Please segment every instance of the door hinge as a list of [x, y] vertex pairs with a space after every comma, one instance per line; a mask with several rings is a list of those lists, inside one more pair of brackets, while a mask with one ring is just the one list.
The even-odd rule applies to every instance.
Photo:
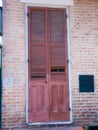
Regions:
[[29, 58], [27, 61], [28, 62], [30, 62]]
[[68, 15], [66, 15], [66, 18], [68, 18]]
[[29, 17], [29, 13], [27, 13], [28, 18]]
[[71, 60], [68, 59], [67, 62], [71, 64], [72, 63]]
[[71, 111], [71, 108], [69, 106], [69, 111]]
[[67, 60], [68, 64], [70, 62], [68, 58]]

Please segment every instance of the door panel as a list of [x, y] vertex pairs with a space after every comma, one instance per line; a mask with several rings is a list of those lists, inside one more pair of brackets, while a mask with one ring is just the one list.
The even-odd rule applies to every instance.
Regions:
[[67, 110], [67, 106], [66, 108], [67, 104], [66, 97], [67, 93], [66, 95], [66, 89], [64, 83], [60, 84], [59, 83], [57, 84], [58, 83], [53, 83], [51, 91], [52, 94], [51, 99], [52, 103], [51, 101], [51, 108], [52, 106], [51, 111], [54, 112], [59, 112], [57, 111], [62, 112], [66, 112]]
[[48, 99], [48, 87], [46, 83], [47, 79], [46, 70], [47, 72], [46, 61], [46, 26], [46, 18], [45, 9], [33, 9], [29, 8], [29, 17], [28, 21], [29, 25], [29, 51], [29, 87], [29, 114], [28, 119], [29, 117], [29, 122], [38, 122], [49, 121]]
[[32, 78], [46, 78], [46, 54], [45, 50], [46, 52], [45, 46], [41, 46], [40, 45], [36, 46], [31, 46], [31, 53], [30, 58], [31, 56], [30, 60], [31, 58], [31, 65], [32, 63], [31, 68], [31, 74]]
[[64, 11], [60, 10], [50, 10], [50, 43], [64, 43]]
[[30, 28], [31, 42], [32, 44], [36, 43], [34, 44], [41, 43], [45, 43], [45, 34], [46, 36], [45, 29], [45, 23], [46, 25], [45, 20], [45, 11], [43, 10], [39, 10], [35, 9], [31, 12], [30, 17], [30, 24], [31, 24]]
[[64, 10], [50, 10], [50, 18], [49, 16], [50, 22], [50, 41], [49, 45], [50, 47], [50, 66], [51, 70], [50, 77], [50, 91], [51, 89], [50, 96], [50, 115], [50, 120], [53, 121], [62, 121], [69, 120], [69, 111], [68, 94], [68, 75], [67, 58], [67, 50], [66, 52], [67, 45], [65, 37], [66, 33], [66, 25], [63, 23], [66, 23], [65, 12]]
[[65, 50], [64, 46], [51, 46], [50, 49], [50, 56], [51, 62], [51, 66], [58, 66], [59, 67], [64, 66], [65, 68]]
[[29, 76], [29, 94], [28, 92], [29, 97], [28, 98], [29, 110], [28, 114], [29, 122], [36, 122], [57, 121], [68, 121], [69, 119], [69, 109], [68, 80], [68, 75], [67, 54], [67, 44], [66, 17], [66, 11], [63, 9], [59, 9], [39, 8], [41, 9], [35, 8], [30, 8], [28, 9], [29, 15], [28, 21], [29, 37], [29, 44], [28, 48], [29, 56], [29, 62], [28, 66]]
[[48, 119], [47, 108], [47, 99], [48, 101], [47, 96], [47, 86], [44, 81], [38, 81], [40, 82], [36, 81], [35, 81], [31, 82], [31, 84], [29, 90], [29, 122], [41, 122], [50, 120]]
[[64, 81], [59, 82], [55, 80], [51, 82], [51, 89], [50, 104], [51, 102], [50, 107], [50, 120], [53, 121], [68, 121], [69, 119], [69, 109], [68, 105], [69, 103], [67, 98], [65, 97], [68, 97], [68, 93], [65, 86], [67, 86]]

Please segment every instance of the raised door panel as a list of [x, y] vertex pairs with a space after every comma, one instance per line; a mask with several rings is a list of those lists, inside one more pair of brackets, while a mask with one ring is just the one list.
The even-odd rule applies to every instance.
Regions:
[[69, 107], [68, 96], [68, 92], [66, 87], [67, 87], [66, 83], [64, 81], [58, 82], [59, 81], [54, 81], [52, 82], [51, 83], [51, 94], [50, 101], [51, 99], [50, 108], [50, 120], [53, 121], [68, 121], [69, 119]]
[[44, 81], [40, 81], [38, 84], [36, 81], [34, 82], [35, 81], [31, 82], [31, 84], [29, 90], [29, 122], [38, 122], [49, 121], [49, 117], [47, 116], [49, 116], [47, 112], [47, 99], [48, 101], [47, 96], [47, 84], [46, 86]]

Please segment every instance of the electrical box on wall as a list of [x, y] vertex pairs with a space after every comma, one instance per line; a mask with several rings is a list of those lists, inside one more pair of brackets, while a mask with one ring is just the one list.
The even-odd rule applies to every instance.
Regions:
[[79, 92], [94, 92], [94, 75], [79, 75]]
[[92, 126], [88, 126], [88, 130], [98, 130], [98, 125], [94, 125]]

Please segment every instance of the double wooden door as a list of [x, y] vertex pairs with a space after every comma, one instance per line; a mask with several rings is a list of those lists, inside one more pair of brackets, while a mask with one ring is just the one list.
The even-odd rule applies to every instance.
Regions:
[[67, 37], [66, 16], [66, 10], [64, 9], [41, 8], [30, 8], [29, 6], [28, 11], [28, 30], [29, 34], [28, 55], [29, 59], [28, 66], [29, 77], [28, 100], [28, 116], [29, 122], [40, 122], [59, 121], [69, 121], [69, 107], [68, 82], [68, 78], [67, 47]]

